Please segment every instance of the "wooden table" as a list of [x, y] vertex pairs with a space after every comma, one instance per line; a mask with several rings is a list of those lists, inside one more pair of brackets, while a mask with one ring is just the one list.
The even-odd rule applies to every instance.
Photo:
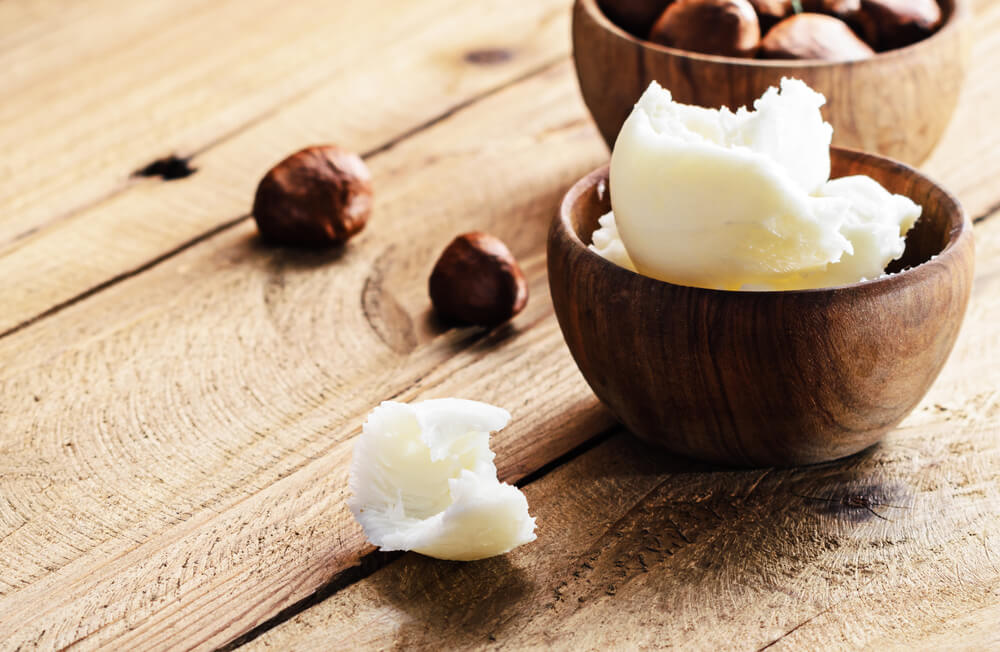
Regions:
[[[1000, 126], [1000, 0], [979, 0], [973, 67], [951, 129], [925, 169], [959, 195], [977, 226], [977, 281], [962, 336], [944, 372], [922, 404], [883, 444], [848, 460], [807, 469], [730, 471], [668, 457], [634, 442], [596, 401], [570, 359], [551, 311], [544, 269], [544, 235], [561, 193], [608, 155], [579, 98], [571, 63], [568, 0], [381, 0], [377, 3], [269, 0], [6, 0], [0, 3], [0, 605], [0, 650], [248, 647], [302, 649], [509, 647], [581, 649], [652, 647], [761, 649], [1000, 647]], [[538, 523], [538, 540], [500, 558], [464, 564], [372, 551], [345, 506], [347, 461], [364, 416], [378, 402], [456, 395], [508, 407], [515, 421], [493, 440], [502, 479], [521, 482]], [[257, 180], [274, 162], [304, 145], [331, 141], [364, 153], [376, 181], [376, 207], [368, 228], [340, 252], [306, 253], [262, 245], [247, 214]], [[531, 280], [527, 310], [505, 328], [445, 330], [430, 316], [425, 281], [438, 252], [459, 231], [488, 229], [508, 242]], [[874, 507], [850, 497], [874, 496]]]

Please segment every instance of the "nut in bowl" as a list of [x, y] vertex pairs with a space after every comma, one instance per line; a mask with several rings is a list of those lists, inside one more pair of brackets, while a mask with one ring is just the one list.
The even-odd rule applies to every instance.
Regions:
[[[965, 75], [970, 41], [967, 0], [940, 0], [940, 23], [930, 35], [904, 46], [863, 57], [869, 47], [832, 16], [808, 13], [782, 19], [790, 24], [770, 26], [761, 7], [791, 4], [754, 2], [760, 17], [760, 48], [744, 43], [730, 53], [743, 51], [745, 56], [829, 56], [832, 50], [845, 52], [844, 60], [756, 59], [702, 53], [655, 43], [621, 28], [608, 15], [637, 32], [651, 27], [637, 27], [635, 12], [627, 14], [632, 23], [614, 13], [621, 0], [576, 0], [573, 17], [574, 60], [583, 98], [609, 147], [612, 143], [637, 98], [652, 80], [661, 83], [680, 102], [712, 108], [751, 106], [754, 100], [784, 77], [799, 78], [828, 98], [824, 117], [835, 127], [835, 145], [877, 153], [912, 164], [919, 164], [931, 153], [952, 116]], [[915, 37], [907, 31], [918, 29], [913, 19], [896, 24], [883, 14], [872, 13], [860, 18], [855, 29], [882, 49], [899, 45], [894, 36]], [[832, 13], [851, 2], [804, 3]], [[691, 33], [684, 28], [684, 47], [691, 48]], [[903, 6], [931, 3], [904, 0]], [[671, 22], [658, 26], [669, 34]], [[662, 9], [668, 2], [649, 2]], [[678, 10], [685, 2], [674, 0]]]
[[558, 320], [571, 353], [594, 392], [632, 433], [678, 454], [721, 464], [743, 466], [790, 465], [822, 462], [853, 454], [875, 444], [916, 406], [938, 374], [954, 344], [967, 305], [973, 274], [973, 235], [959, 203], [942, 188], [909, 167], [878, 156], [832, 148], [832, 177], [866, 174], [894, 193], [905, 195], [923, 207], [923, 214], [907, 237], [905, 253], [888, 271], [906, 270], [879, 279], [830, 288], [788, 291], [725, 291], [675, 285], [631, 272], [587, 249], [600, 217], [611, 209], [607, 166], [593, 172], [569, 189], [548, 235], [549, 285]]

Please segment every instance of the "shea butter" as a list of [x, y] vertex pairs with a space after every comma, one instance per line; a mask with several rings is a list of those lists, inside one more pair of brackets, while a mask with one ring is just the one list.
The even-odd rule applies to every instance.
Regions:
[[657, 279], [683, 285], [730, 290], [787, 290], [835, 286], [880, 277], [888, 263], [903, 253], [905, 235], [922, 211], [908, 198], [892, 194], [868, 177], [849, 177], [830, 181], [830, 145], [833, 131], [819, 113], [826, 99], [799, 80], [785, 79], [755, 102], [753, 110], [716, 110], [676, 103], [655, 81], [645, 91], [619, 133], [610, 162], [611, 214], [602, 218], [592, 248], [613, 262]]
[[466, 561], [498, 555], [535, 539], [535, 519], [529, 516], [526, 498], [516, 487], [499, 481], [488, 442], [490, 434], [505, 427], [511, 418], [507, 410], [475, 401], [447, 398], [409, 404], [387, 401], [371, 412], [354, 447], [349, 480], [352, 496], [347, 503], [370, 541], [384, 550], [412, 550], [435, 558]]
[[589, 248], [610, 261], [632, 271], [637, 271], [622, 243], [618, 231], [613, 211], [599, 218], [599, 228], [592, 233], [592, 243]]

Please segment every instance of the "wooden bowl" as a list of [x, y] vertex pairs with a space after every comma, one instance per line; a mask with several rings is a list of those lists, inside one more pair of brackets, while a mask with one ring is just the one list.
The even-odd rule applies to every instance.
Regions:
[[882, 279], [827, 289], [778, 292], [720, 291], [674, 285], [636, 274], [609, 262], [586, 248], [599, 217], [610, 209], [606, 166], [581, 179], [566, 195], [548, 236], [548, 277], [555, 310], [568, 347], [591, 389], [635, 435], [682, 455], [728, 465], [794, 465], [826, 461], [853, 454], [877, 442], [918, 404], [939, 372], [955, 342], [968, 301], [973, 275], [973, 237], [961, 206], [948, 192], [907, 166], [880, 157], [833, 148], [834, 177], [866, 173], [893, 192], [907, 195], [923, 207], [923, 214], [909, 234], [903, 259], [894, 265], [903, 271]]
[[857, 62], [785, 61], [728, 58], [687, 52], [638, 39], [612, 23], [599, 8], [597, 0], [576, 0], [573, 17], [574, 58], [582, 96], [609, 147], [641, 94], [653, 79], [672, 92], [675, 101], [715, 108], [749, 106], [770, 86], [777, 86], [782, 77], [797, 77], [828, 98], [823, 115], [833, 125], [835, 145], [878, 153], [917, 165], [931, 153], [948, 123], [955, 108], [966, 71], [970, 40], [967, 0], [941, 0], [944, 16], [942, 28], [930, 37], [912, 45]]

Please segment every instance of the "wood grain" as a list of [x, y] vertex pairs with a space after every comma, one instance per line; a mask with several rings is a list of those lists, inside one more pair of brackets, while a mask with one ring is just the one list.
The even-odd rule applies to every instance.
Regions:
[[[65, 66], [62, 73], [99, 81], [62, 101], [45, 103], [11, 121], [0, 118], [0, 145], [12, 154], [1, 163], [10, 173], [0, 175], [0, 278], [5, 278], [0, 334], [123, 274], [130, 274], [162, 255], [188, 245], [249, 212], [257, 182], [274, 163], [305, 146], [328, 141], [365, 154], [386, 146], [472, 100], [550, 65], [567, 54], [568, 16], [564, 0], [544, 0], [512, 13], [498, 0], [470, 3], [439, 0], [417, 3], [393, 0], [374, 13], [355, 3], [293, 3], [288, 13], [239, 3], [209, 4], [207, 15], [188, 15], [170, 30], [172, 47], [144, 43], [138, 31], [127, 44], [142, 51], [112, 52], [86, 66]], [[166, 183], [157, 179], [129, 179], [133, 170], [171, 152], [193, 156], [194, 176]], [[222, 47], [208, 47], [235, 12], [238, 25], [259, 15], [280, 14]], [[144, 49], [155, 48], [158, 65], [169, 69], [155, 86], [137, 83], [137, 76], [152, 74]], [[74, 117], [65, 124], [49, 124], [46, 116], [57, 109]], [[473, 56], [478, 52], [499, 52], [505, 56], [485, 60]], [[97, 93], [107, 103], [88, 104], [84, 94]], [[65, 83], [74, 88], [84, 82], [75, 77]], [[169, 50], [187, 53], [180, 62]], [[46, 78], [36, 80], [41, 89], [51, 82]]]
[[[307, 97], [325, 104], [325, 113], [315, 112], [307, 123], [299, 123], [299, 137], [329, 121], [329, 133], [373, 130], [383, 135], [399, 133], [443, 110], [420, 105], [432, 101], [433, 93], [408, 94], [409, 81], [450, 89], [437, 107], [462, 100], [476, 84], [488, 86], [511, 69], [525, 69], [566, 49], [564, 38], [555, 52], [546, 48], [555, 41], [547, 30], [565, 25], [564, 2], [538, 2], [519, 12], [504, 11], [501, 2], [459, 3], [449, 0], [414, 3], [403, 0], [384, 0], [377, 11], [349, 2], [282, 2], [274, 0], [127, 3], [101, 0], [83, 17], [79, 8], [68, 9], [68, 19], [54, 19], [23, 27], [28, 33], [5, 49], [0, 60], [0, 93], [5, 99], [0, 110], [0, 147], [6, 152], [0, 196], [0, 246], [92, 203], [121, 188], [133, 171], [170, 152], [191, 156]], [[511, 50], [510, 65], [489, 66], [464, 61], [466, 52], [486, 47]], [[400, 88], [399, 103], [384, 102], [384, 86], [357, 92], [358, 79], [376, 76]], [[275, 144], [276, 132], [257, 146], [273, 162], [305, 142]]]
[[[194, 177], [168, 183], [145, 180], [121, 195], [55, 223], [0, 252], [0, 277], [6, 279], [0, 333], [143, 270], [145, 266], [228, 225], [248, 210], [256, 180], [275, 162], [297, 147], [314, 142], [335, 141], [363, 152], [407, 135], [402, 125], [410, 125], [409, 116], [427, 108], [418, 118], [434, 121], [437, 111], [454, 109], [464, 89], [475, 93], [528, 73], [557, 52], [567, 52], [565, 7], [554, 0], [552, 5], [531, 2], [530, 7], [550, 13], [530, 14], [525, 22], [494, 4], [463, 3], [464, 10], [491, 7], [491, 22], [449, 32], [464, 34], [469, 40], [454, 48], [431, 38], [432, 53], [420, 58], [421, 47], [405, 39], [377, 65], [391, 67], [398, 95], [412, 100], [389, 105], [371, 84], [377, 69], [348, 72], [256, 124], [208, 149], [192, 163], [200, 170]], [[925, 168], [960, 197], [973, 218], [986, 213], [995, 201], [992, 169], [1000, 165], [1000, 130], [993, 129], [993, 107], [1000, 106], [1000, 89], [991, 72], [1000, 58], [1000, 3], [984, 2], [977, 8], [975, 63], [954, 121], [941, 145]], [[470, 52], [509, 53], [511, 58], [489, 59], [495, 63], [460, 64]], [[87, 158], [95, 153], [84, 148], [73, 155]], [[493, 29], [508, 26], [500, 37]]]
[[[343, 250], [314, 254], [263, 247], [248, 221], [1, 341], [0, 408], [0, 642], [0, 648], [29, 644], [45, 648], [75, 643], [87, 647], [210, 647], [226, 642], [312, 592], [369, 550], [343, 502], [350, 442], [368, 411], [382, 399], [458, 395], [494, 402], [511, 409], [517, 421], [495, 441], [503, 477], [513, 479], [533, 471], [611, 424], [569, 360], [547, 301], [542, 244], [550, 217], [565, 186], [606, 154], [578, 103], [568, 63], [456, 114], [367, 162], [381, 184], [370, 225]], [[491, 231], [509, 243], [531, 283], [531, 302], [511, 326], [484, 338], [477, 330], [444, 331], [430, 316], [425, 282], [438, 252], [456, 233], [476, 229]]]
[[834, 127], [834, 145], [878, 153], [917, 165], [930, 154], [950, 120], [957, 103], [969, 57], [968, 1], [952, 0], [943, 3], [948, 20], [935, 35], [912, 46], [860, 61], [841, 63], [736, 59], [691, 53], [642, 41], [613, 25], [598, 8], [597, 0], [577, 0], [574, 7], [573, 32], [575, 61], [582, 94], [608, 144], [612, 144], [637, 99], [653, 79], [671, 91], [676, 101], [715, 108], [749, 106], [770, 86], [777, 86], [783, 77], [797, 77], [827, 97], [824, 116]]
[[[0, 648], [206, 649], [221, 645], [314, 593], [369, 550], [343, 506], [344, 470], [351, 439], [366, 411], [379, 399], [464, 395], [506, 405], [516, 419], [494, 442], [502, 478], [523, 477], [611, 425], [572, 363], [551, 313], [541, 251], [545, 228], [565, 187], [607, 155], [579, 102], [569, 65], [545, 68], [568, 50], [567, 7], [560, 2], [510, 3], [377, 3], [387, 14], [334, 25], [338, 4], [301, 2], [286, 15], [267, 21], [274, 3], [90, 2], [0, 1], [0, 88], [48, 89], [26, 105], [4, 93], [0, 141], [27, 146], [0, 159], [3, 226], [26, 235], [0, 253], [0, 321], [15, 325], [51, 309], [49, 315], [0, 341]], [[902, 602], [912, 640], [990, 642], [989, 633], [949, 639], [955, 628], [979, 626], [995, 613], [990, 602], [948, 587], [958, 582], [923, 559], [957, 557], [974, 581], [989, 580], [997, 537], [984, 514], [996, 514], [993, 442], [997, 416], [995, 271], [988, 268], [975, 286], [968, 324], [949, 365], [921, 407], [887, 441], [886, 475], [918, 468], [920, 500], [946, 508], [895, 560], [894, 578], [940, 598], [931, 613], [912, 595]], [[369, 230], [343, 251], [308, 255], [260, 246], [243, 215], [260, 173], [300, 145], [325, 139], [369, 151], [379, 202]], [[490, 229], [509, 242], [531, 281], [532, 300], [511, 326], [489, 334], [474, 330], [445, 331], [427, 311], [425, 278], [439, 249], [459, 230]], [[1000, 2], [980, 0], [978, 57], [954, 124], [929, 165], [978, 217], [999, 199], [991, 181], [1000, 167], [1000, 130], [994, 129]], [[131, 170], [171, 151], [195, 156], [196, 175], [169, 184], [148, 179], [120, 187]], [[596, 500], [565, 523], [587, 524], [583, 544], [603, 536], [586, 514], [617, 518], [647, 486], [625, 479], [617, 508]], [[867, 593], [838, 615], [845, 620], [873, 604], [882, 605], [843, 640], [881, 640], [883, 613], [894, 614], [891, 589], [884, 601]], [[578, 640], [619, 616], [614, 599], [568, 623]], [[721, 640], [746, 591], [727, 580], [724, 611], [713, 612]], [[32, 163], [28, 177], [9, 165], [28, 151], [59, 156], [52, 169]], [[632, 631], [642, 633], [649, 610], [642, 601], [621, 608]], [[62, 134], [31, 144], [33, 111]], [[334, 56], [344, 42], [365, 43], [364, 62]], [[391, 617], [373, 624], [371, 638], [393, 644]], [[541, 566], [527, 581], [549, 595], [556, 586]], [[240, 33], [220, 40], [218, 26], [243, 11]], [[845, 546], [834, 576], [849, 581], [853, 548]], [[523, 586], [524, 575], [501, 571], [490, 578], [500, 586]], [[413, 626], [411, 637], [441, 647], [442, 636], [426, 639], [429, 619]], [[370, 33], [398, 19], [389, 47], [373, 47], [385, 35]], [[302, 12], [308, 13], [302, 43], [291, 47]], [[622, 468], [603, 453], [594, 464], [600, 470]], [[829, 605], [813, 601], [797, 625]], [[386, 79], [394, 84], [400, 101], [386, 102]], [[625, 450], [609, 449], [627, 465], [636, 460]], [[784, 556], [807, 555], [809, 547], [790, 547]], [[536, 605], [517, 591], [516, 608]], [[980, 260], [1000, 259], [992, 244]], [[8, 131], [14, 105], [19, 132]], [[414, 613], [433, 608], [408, 601]], [[443, 569], [450, 587], [457, 569]]]
[[[469, 564], [440, 563], [412, 553], [251, 641], [246, 649], [411, 649], [427, 647], [550, 649], [666, 648], [695, 649], [991, 649], [997, 645], [1000, 587], [1000, 390], [1000, 341], [993, 326], [1000, 317], [1000, 215], [977, 228], [980, 260], [973, 308], [950, 362], [920, 408], [881, 444], [860, 455], [830, 464], [787, 470], [726, 471], [672, 458], [627, 436], [618, 436], [524, 488], [538, 523], [538, 541], [500, 558]], [[870, 510], [854, 497], [868, 496]]]
[[548, 236], [548, 272], [555, 310], [571, 353], [596, 394], [631, 432], [674, 453], [721, 464], [764, 466], [825, 462], [858, 452], [878, 441], [916, 406], [940, 371], [955, 342], [971, 291], [974, 261], [971, 227], [956, 199], [911, 168], [880, 157], [836, 148], [832, 149], [832, 178], [864, 174], [924, 207], [918, 225], [908, 234], [906, 253], [889, 271], [912, 268], [880, 280], [829, 289], [782, 292], [727, 292], [663, 283], [617, 266], [586, 249], [599, 217], [611, 210], [607, 165], [588, 175], [568, 192]]

